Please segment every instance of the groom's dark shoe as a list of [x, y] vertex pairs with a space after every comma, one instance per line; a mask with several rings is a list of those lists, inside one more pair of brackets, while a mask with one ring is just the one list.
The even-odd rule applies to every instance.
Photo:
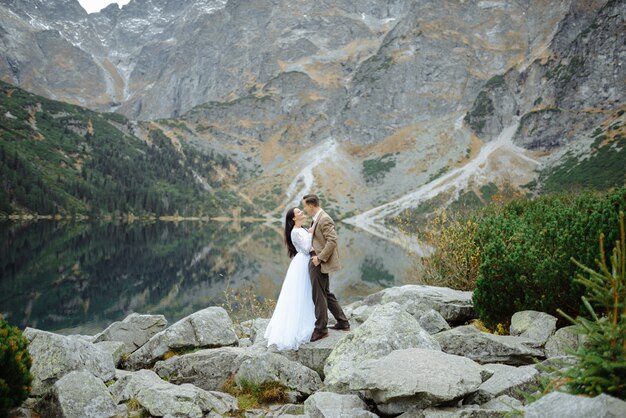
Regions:
[[319, 331], [316, 328], [313, 333], [310, 340], [312, 342], [319, 340], [328, 336], [328, 331], [325, 332]]
[[350, 331], [350, 326], [349, 322], [344, 322], [346, 323], [338, 323], [330, 327], [329, 328], [329, 329], [345, 331]]

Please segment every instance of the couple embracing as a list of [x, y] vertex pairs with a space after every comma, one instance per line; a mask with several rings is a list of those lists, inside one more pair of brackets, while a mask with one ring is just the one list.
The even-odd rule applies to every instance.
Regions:
[[337, 236], [333, 220], [320, 206], [319, 198], [315, 195], [310, 194], [303, 197], [303, 206], [306, 213], [313, 217], [310, 227], [303, 225], [306, 218], [305, 213], [297, 207], [288, 210], [285, 219], [285, 240], [289, 255], [292, 260], [288, 268], [274, 312], [265, 332], [268, 346], [275, 345], [279, 350], [296, 349], [302, 344], [311, 341], [316, 341], [327, 336], [328, 309], [338, 322], [331, 329], [350, 331], [350, 325], [338, 301], [329, 288], [329, 273], [340, 270], [337, 247]]

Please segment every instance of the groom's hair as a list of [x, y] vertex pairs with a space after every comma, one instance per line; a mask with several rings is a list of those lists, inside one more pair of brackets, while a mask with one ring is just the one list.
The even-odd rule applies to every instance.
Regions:
[[307, 194], [302, 198], [305, 203], [312, 205], [316, 207], [319, 207], [320, 203], [319, 198], [317, 195], [313, 194]]

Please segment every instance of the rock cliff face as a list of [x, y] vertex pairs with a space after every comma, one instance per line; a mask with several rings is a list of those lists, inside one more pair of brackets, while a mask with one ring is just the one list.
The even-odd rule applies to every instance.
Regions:
[[626, 57], [623, 28], [626, 4], [618, 1], [592, 1], [572, 3], [565, 17], [560, 23], [548, 50], [526, 67], [511, 69], [507, 72], [490, 80], [481, 91], [466, 119], [475, 133], [485, 138], [493, 137], [511, 122], [513, 116], [522, 115], [521, 123], [514, 137], [515, 142], [527, 148], [552, 148], [566, 144], [586, 130], [594, 128], [624, 106], [624, 81], [626, 77], [626, 67], [623, 63]]
[[[0, 78], [40, 94], [100, 110], [121, 112], [132, 119], [151, 120], [175, 141], [184, 140], [204, 150], [228, 154], [253, 174], [240, 192], [278, 210], [296, 201], [301, 192], [314, 189], [324, 195], [327, 206], [347, 214], [402, 199], [402, 206], [384, 212], [385, 216], [440, 195], [444, 204], [487, 183], [521, 185], [534, 181], [554, 184], [549, 175], [567, 162], [567, 171], [593, 153], [618, 161], [624, 131], [624, 2], [610, 0], [510, 1], [449, 0], [323, 1], [265, 0], [134, 0], [120, 9], [114, 4], [95, 14], [86, 14], [75, 0], [4, 1], [0, 7]], [[607, 143], [589, 137], [597, 130], [609, 132]], [[612, 185], [625, 169], [617, 167], [618, 174], [602, 185]]]
[[[75, 0], [44, 2], [37, 0], [9, 2], [0, 8], [0, 21], [5, 35], [2, 49], [8, 61], [0, 71], [3, 79], [42, 94], [53, 93], [59, 99], [86, 104], [101, 110], [117, 110], [133, 118], [146, 119], [177, 116], [197, 105], [212, 101], [225, 101], [245, 96], [250, 88], [267, 82], [283, 72], [300, 69], [313, 75], [321, 85], [339, 86], [361, 59], [374, 51], [394, 20], [406, 13], [409, 1], [326, 1], [318, 2], [253, 0], [190, 0], [182, 2], [171, 0], [134, 0], [122, 8], [112, 5], [98, 13], [87, 15]], [[65, 62], [67, 71], [60, 75], [55, 58]]]

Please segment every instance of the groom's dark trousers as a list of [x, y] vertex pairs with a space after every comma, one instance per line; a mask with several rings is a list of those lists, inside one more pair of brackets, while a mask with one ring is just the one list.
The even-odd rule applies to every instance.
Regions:
[[315, 266], [311, 260], [309, 263], [309, 270], [312, 287], [312, 297], [314, 302], [316, 319], [315, 328], [318, 332], [327, 333], [326, 329], [328, 321], [328, 309], [337, 321], [338, 324], [346, 324], [348, 321], [335, 295], [329, 290], [329, 273], [321, 273], [321, 265]]

